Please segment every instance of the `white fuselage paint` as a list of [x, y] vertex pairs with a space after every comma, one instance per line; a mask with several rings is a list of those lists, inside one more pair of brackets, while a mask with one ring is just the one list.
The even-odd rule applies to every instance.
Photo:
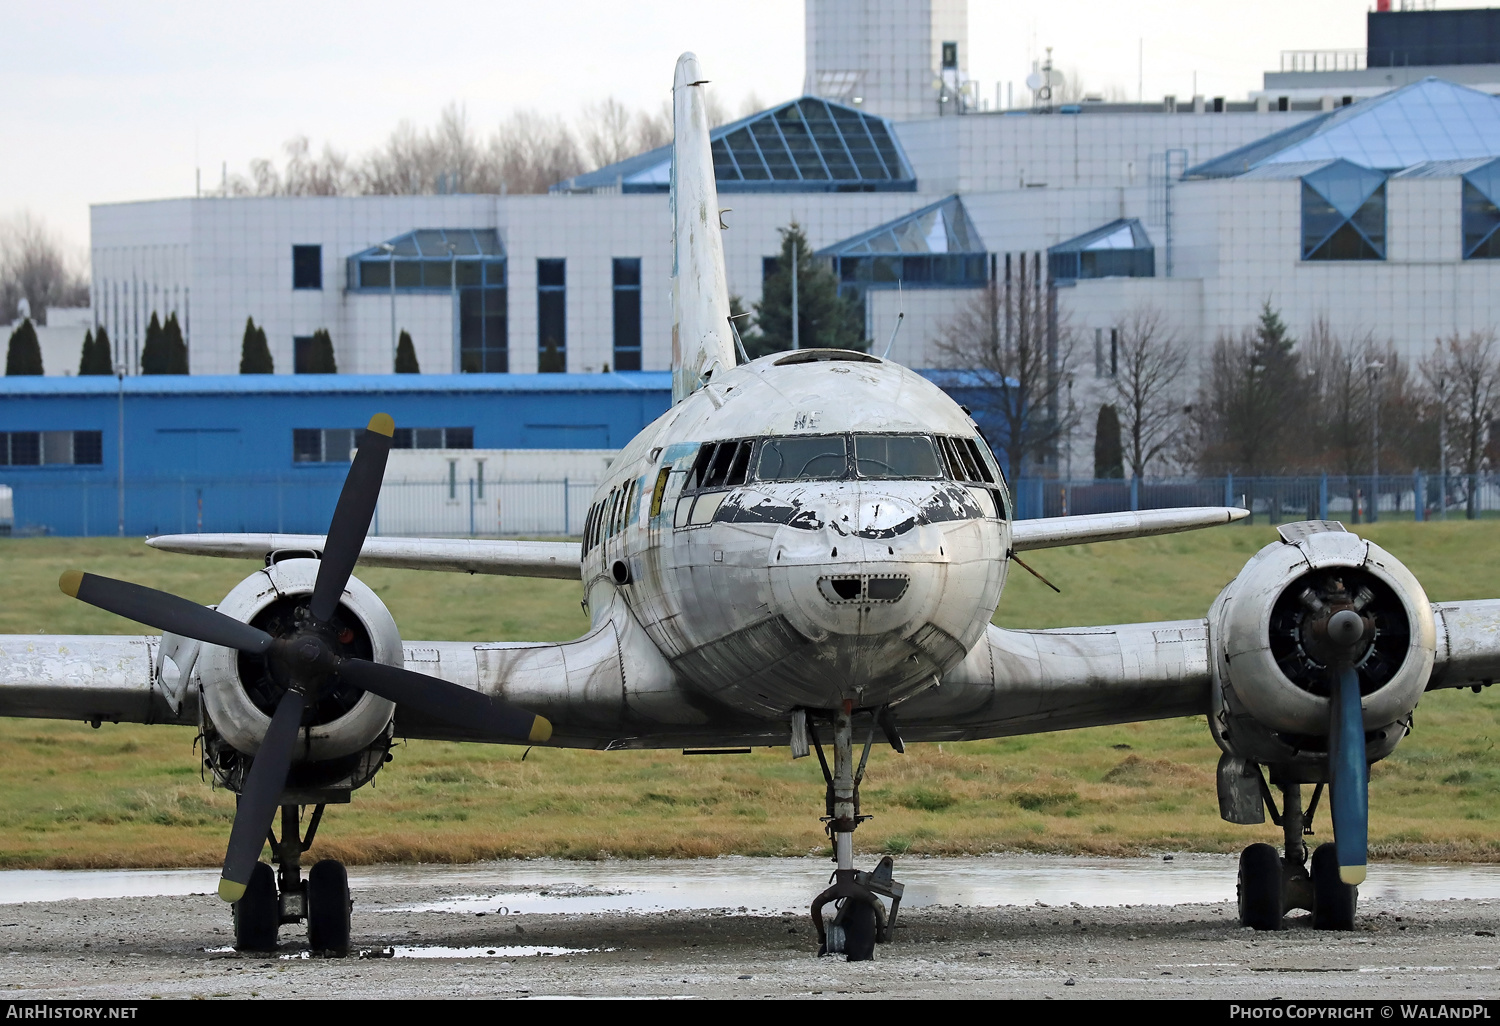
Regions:
[[[637, 621], [688, 686], [742, 713], [776, 718], [797, 707], [831, 709], [849, 701], [856, 708], [873, 708], [905, 699], [932, 685], [979, 642], [997, 606], [1005, 578], [1010, 532], [1004, 504], [954, 519], [924, 524], [923, 508], [966, 486], [951, 481], [862, 479], [755, 482], [711, 492], [711, 504], [798, 506], [801, 524], [756, 522], [680, 523], [679, 500], [702, 443], [735, 439], [868, 432], [975, 438], [977, 427], [955, 402], [924, 378], [896, 364], [848, 353], [841, 359], [786, 364], [780, 355], [727, 370], [645, 429], [623, 452], [597, 494], [594, 508], [611, 509], [617, 495], [629, 500], [612, 534], [607, 523], [597, 544], [584, 543], [582, 573], [596, 628], [619, 611], [610, 594], [618, 590]], [[825, 579], [833, 577], [905, 578], [905, 591], [894, 601], [834, 601]], [[654, 487], [663, 469], [669, 474], [658, 514], [651, 514]], [[616, 585], [617, 563], [628, 569], [629, 583]]]

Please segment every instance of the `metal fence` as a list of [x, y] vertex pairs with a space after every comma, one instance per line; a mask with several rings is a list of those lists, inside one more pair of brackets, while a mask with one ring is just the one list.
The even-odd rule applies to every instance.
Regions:
[[[123, 495], [117, 482], [16, 478], [0, 483], [0, 535], [110, 536], [122, 532], [131, 536], [203, 532], [324, 533], [342, 485], [341, 475], [139, 480], [126, 482]], [[1251, 522], [1332, 519], [1361, 523], [1391, 519], [1417, 520], [1500, 516], [1500, 475], [1439, 475], [1420, 473], [1373, 478], [1325, 475], [1298, 477], [1238, 477], [1148, 480], [1021, 480], [1013, 486], [1017, 519], [1187, 506], [1236, 506], [1252, 510]], [[385, 482], [371, 533], [392, 536], [577, 536], [598, 482], [572, 479], [517, 482], [454, 478], [440, 480]]]
[[[294, 475], [285, 477], [128, 480], [122, 493], [118, 482], [10, 480], [9, 519], [0, 516], [0, 534], [82, 536], [217, 532], [326, 533], [343, 479]], [[518, 482], [456, 478], [443, 480], [385, 482], [370, 533], [397, 536], [578, 536], [598, 482], [572, 479]]]
[[1014, 489], [1017, 519], [1189, 506], [1233, 506], [1251, 510], [1251, 522], [1279, 522], [1314, 519], [1367, 523], [1385, 519], [1426, 520], [1500, 515], [1500, 475], [1443, 475], [1418, 472], [1400, 475], [1360, 476], [1240, 477], [1127, 480], [1021, 480]]

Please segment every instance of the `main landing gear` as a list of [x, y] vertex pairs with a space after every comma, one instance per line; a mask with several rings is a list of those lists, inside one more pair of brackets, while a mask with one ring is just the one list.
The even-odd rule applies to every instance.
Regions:
[[[865, 739], [857, 771], [854, 766], [852, 703], [847, 702], [833, 716], [834, 767], [831, 772], [811, 719], [806, 719], [807, 734], [818, 757], [826, 783], [826, 813], [823, 823], [832, 843], [836, 866], [830, 886], [816, 897], [810, 911], [819, 940], [819, 955], [843, 953], [848, 961], [873, 960], [876, 942], [889, 942], [894, 929], [904, 886], [893, 880], [893, 859], [886, 855], [870, 873], [853, 869], [852, 836], [859, 823], [871, 817], [859, 815], [859, 790], [876, 729], [873, 722]], [[902, 749], [899, 740], [887, 726], [886, 732], [896, 750]], [[835, 908], [830, 922], [825, 922], [824, 910], [831, 902]], [[879, 896], [891, 899], [889, 911]]]
[[1258, 930], [1282, 930], [1285, 912], [1298, 908], [1311, 912], [1314, 929], [1352, 931], [1357, 903], [1357, 887], [1340, 881], [1337, 855], [1333, 843], [1322, 844], [1312, 853], [1310, 870], [1304, 836], [1312, 834], [1312, 820], [1325, 785], [1317, 784], [1310, 803], [1304, 814], [1299, 784], [1279, 784], [1284, 799], [1279, 814], [1268, 788], [1262, 782], [1263, 796], [1273, 822], [1284, 830], [1284, 853], [1267, 843], [1252, 844], [1241, 854], [1237, 886], [1239, 923]]
[[299, 834], [302, 805], [281, 805], [282, 830], [280, 839], [268, 831], [273, 861], [279, 868], [279, 873], [263, 862], [256, 865], [244, 895], [232, 905], [236, 949], [244, 951], [275, 951], [279, 926], [307, 920], [308, 946], [314, 952], [341, 957], [350, 951], [351, 903], [346, 867], [334, 860], [322, 860], [313, 865], [305, 882], [301, 876], [301, 856], [310, 849], [326, 806], [317, 804], [308, 823], [305, 838]]

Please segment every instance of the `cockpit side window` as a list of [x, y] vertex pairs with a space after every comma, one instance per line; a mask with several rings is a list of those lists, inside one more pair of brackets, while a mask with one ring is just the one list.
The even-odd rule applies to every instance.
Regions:
[[754, 444], [753, 440], [732, 440], [728, 441], [703, 443], [698, 453], [684, 488], [686, 492], [739, 486], [746, 482]]
[[921, 435], [854, 435], [854, 449], [857, 474], [863, 479], [934, 479], [944, 476], [931, 439]]
[[772, 438], [762, 442], [756, 468], [756, 477], [762, 481], [821, 480], [839, 480], [848, 476], [848, 460], [845, 435], [797, 436]]

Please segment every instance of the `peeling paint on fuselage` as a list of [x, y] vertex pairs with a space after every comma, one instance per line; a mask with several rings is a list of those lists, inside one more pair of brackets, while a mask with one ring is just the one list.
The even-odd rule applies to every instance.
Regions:
[[[687, 685], [743, 713], [779, 717], [794, 707], [831, 708], [847, 700], [862, 708], [900, 701], [928, 688], [979, 641], [998, 604], [1005, 577], [1010, 530], [1005, 520], [986, 516], [962, 484], [930, 480], [755, 481], [728, 490], [709, 523], [676, 526], [676, 502], [702, 443], [747, 437], [874, 432], [974, 437], [973, 421], [935, 385], [892, 362], [835, 360], [781, 365], [774, 355], [727, 371], [651, 425], [623, 451], [595, 499], [631, 488], [640, 497], [625, 527], [583, 554], [583, 575], [596, 619], [615, 606], [609, 593], [618, 590], [633, 615]], [[901, 578], [906, 586], [895, 600], [832, 601], [818, 586], [830, 578]], [[650, 514], [652, 489], [663, 468], [670, 474], [658, 515]], [[618, 561], [627, 566], [629, 583], [617, 586], [611, 572]]]

